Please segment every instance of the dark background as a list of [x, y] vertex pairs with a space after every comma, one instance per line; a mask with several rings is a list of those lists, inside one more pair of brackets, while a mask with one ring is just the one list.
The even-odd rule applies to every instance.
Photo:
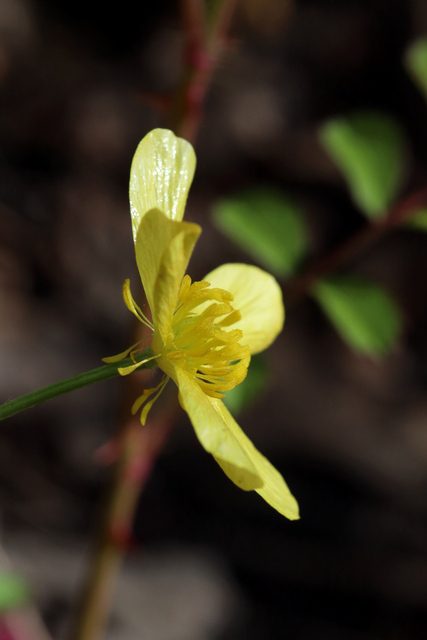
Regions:
[[[201, 449], [184, 414], [157, 463], [142, 498], [135, 523], [135, 543], [120, 578], [108, 637], [120, 640], [270, 640], [421, 640], [427, 636], [427, 397], [427, 355], [426, 236], [407, 230], [394, 231], [349, 266], [352, 272], [367, 275], [388, 286], [405, 310], [405, 331], [397, 348], [382, 361], [356, 355], [343, 343], [311, 300], [304, 300], [288, 314], [284, 332], [268, 353], [271, 377], [268, 389], [239, 420], [246, 433], [281, 471], [301, 505], [301, 521], [289, 523], [254, 495], [238, 491]], [[162, 113], [154, 108], [151, 94], [172, 91], [180, 79], [183, 37], [177, 3], [157, 1], [139, 9], [127, 0], [111, 7], [79, 1], [2, 0], [0, 12], [0, 401], [100, 365], [101, 358], [125, 349], [132, 320], [121, 299], [121, 285], [127, 276], [138, 287], [126, 194], [131, 160], [138, 141], [151, 129], [164, 123]], [[408, 169], [403, 194], [425, 186], [427, 179], [427, 105], [405, 72], [401, 59], [408, 44], [427, 30], [427, 8], [422, 0], [243, 2], [233, 24], [228, 50], [214, 76], [196, 148], [198, 165], [185, 216], [205, 228], [191, 263], [190, 275], [198, 279], [222, 262], [252, 260], [215, 229], [210, 213], [216, 200], [258, 183], [284, 190], [306, 208], [311, 238], [311, 260], [325, 253], [363, 224], [363, 217], [350, 200], [344, 181], [318, 142], [317, 130], [324, 119], [359, 108], [379, 108], [399, 119], [408, 137]], [[115, 380], [57, 399], [2, 423], [0, 431], [0, 488], [1, 544], [15, 568], [31, 580], [36, 604], [54, 638], [61, 638], [82, 577], [87, 548], [97, 517], [109, 470], [96, 463], [96, 451], [114, 434], [122, 381]]]

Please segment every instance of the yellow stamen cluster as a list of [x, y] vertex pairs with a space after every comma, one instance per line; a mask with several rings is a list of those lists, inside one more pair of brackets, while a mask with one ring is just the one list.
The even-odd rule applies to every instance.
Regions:
[[129, 280], [125, 281], [123, 288], [124, 301], [129, 309], [140, 321], [153, 331], [152, 346], [153, 355], [143, 360], [137, 361], [135, 357], [142, 349], [146, 338], [140, 341], [121, 353], [103, 360], [110, 363], [119, 362], [128, 355], [134, 363], [118, 369], [120, 375], [128, 375], [149, 361], [155, 359], [165, 375], [157, 386], [146, 390], [135, 401], [132, 408], [133, 415], [142, 407], [141, 422], [145, 424], [148, 412], [163, 390], [170, 377], [174, 378], [175, 367], [179, 367], [186, 371], [209, 397], [223, 398], [225, 392], [233, 388], [245, 379], [250, 359], [249, 347], [240, 345], [243, 335], [240, 329], [225, 329], [242, 318], [240, 312], [232, 307], [233, 296], [228, 291], [218, 288], [212, 288], [208, 282], [200, 281], [192, 283], [190, 278], [187, 274], [183, 279], [173, 317], [170, 338], [164, 343], [155, 327], [146, 317], [133, 299], [129, 286]]
[[249, 347], [240, 345], [243, 335], [240, 329], [225, 329], [240, 319], [241, 314], [232, 307], [233, 296], [225, 290], [211, 287], [208, 282], [202, 281], [192, 283], [190, 278], [187, 274], [183, 279], [179, 293], [177, 305], [173, 318], [171, 340], [166, 344], [160, 345], [154, 336], [153, 343], [153, 350], [161, 354], [157, 361], [159, 365], [168, 375], [172, 365], [178, 366], [190, 374], [205, 393], [211, 397], [222, 398], [225, 392], [233, 388], [245, 379], [250, 359]]

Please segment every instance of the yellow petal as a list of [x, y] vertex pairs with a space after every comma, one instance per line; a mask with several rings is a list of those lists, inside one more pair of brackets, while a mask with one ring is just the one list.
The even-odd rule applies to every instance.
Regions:
[[186, 141], [175, 136], [171, 131], [162, 129], [155, 129], [145, 136], [138, 146], [133, 159], [131, 170], [129, 191], [133, 236], [135, 242], [140, 223], [147, 212], [156, 208], [164, 212], [169, 219], [178, 221], [182, 220], [188, 192], [194, 175], [196, 159], [192, 146]]
[[170, 327], [177, 300], [179, 289], [195, 244], [201, 232], [201, 228], [195, 224], [170, 220], [161, 211], [151, 210], [143, 217], [137, 235], [135, 245], [137, 264], [148, 302], [153, 314], [153, 322], [162, 337], [166, 335]]
[[179, 388], [181, 404], [189, 416], [198, 438], [205, 450], [212, 454], [225, 473], [236, 485], [245, 490], [256, 490], [263, 499], [281, 514], [292, 520], [299, 518], [298, 505], [281, 475], [271, 464], [254, 446], [244, 433], [221, 401], [207, 396], [194, 381], [181, 369], [177, 367], [174, 378]]
[[235, 322], [231, 327], [241, 329], [244, 336], [240, 342], [249, 346], [251, 354], [255, 354], [267, 348], [274, 340], [283, 328], [285, 314], [281, 290], [275, 278], [266, 272], [255, 266], [240, 264], [224, 264], [208, 274], [204, 279], [214, 287], [225, 289], [233, 295], [234, 299], [231, 303], [234, 308], [241, 312], [241, 319]]
[[251, 490], [261, 488], [263, 483], [255, 466], [238, 440], [214, 405], [211, 398], [204, 393], [195, 381], [181, 369], [176, 367], [174, 379], [179, 388], [181, 404], [189, 416], [199, 440], [206, 451], [212, 454], [230, 478], [236, 485], [245, 490]]
[[[299, 518], [299, 510], [297, 501], [295, 500], [282, 476], [268, 460], [256, 449], [251, 441], [244, 433], [221, 401], [216, 399], [210, 399], [217, 412], [221, 417], [252, 463], [263, 482], [263, 487], [255, 489], [260, 496], [269, 504], [280, 513], [289, 519], [294, 520]], [[229, 469], [223, 465], [221, 460], [217, 459], [218, 462], [228, 476], [233, 480]]]

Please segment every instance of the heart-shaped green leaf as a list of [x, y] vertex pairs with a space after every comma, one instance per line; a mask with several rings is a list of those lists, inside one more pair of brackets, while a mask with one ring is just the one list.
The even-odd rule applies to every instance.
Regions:
[[311, 292], [344, 340], [357, 352], [379, 356], [387, 354], [395, 344], [401, 332], [402, 324], [402, 316], [399, 308], [394, 300], [382, 286], [364, 279], [347, 276], [337, 276], [332, 278], [319, 281], [313, 288]]
[[299, 206], [285, 195], [274, 190], [265, 188], [248, 191], [231, 198], [220, 201], [215, 205], [213, 213], [215, 223], [222, 232], [244, 249], [265, 268], [280, 276], [285, 276], [294, 272], [307, 251], [308, 238], [303, 214]]
[[407, 222], [405, 226], [427, 232], [427, 209], [422, 209], [413, 215]]
[[405, 65], [410, 75], [427, 100], [427, 38], [421, 38], [413, 43], [407, 50], [404, 59]]
[[394, 202], [403, 181], [405, 158], [405, 138], [398, 123], [387, 115], [376, 112], [359, 112], [346, 117], [338, 118], [326, 122], [320, 130], [321, 143], [345, 176], [355, 202], [367, 217], [377, 219], [385, 216], [387, 211]]

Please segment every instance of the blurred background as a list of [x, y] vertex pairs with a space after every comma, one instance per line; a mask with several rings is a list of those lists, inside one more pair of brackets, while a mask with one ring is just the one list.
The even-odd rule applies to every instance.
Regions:
[[[289, 523], [255, 495], [238, 491], [199, 445], [184, 411], [178, 413], [176, 428], [157, 462], [141, 498], [134, 526], [134, 542], [119, 579], [108, 634], [109, 640], [276, 640], [417, 640], [427, 637], [427, 357], [426, 234], [405, 227], [391, 231], [348, 263], [344, 271], [385, 286], [401, 310], [400, 330], [382, 357], [350, 346], [313, 297], [302, 296], [288, 310], [284, 332], [254, 368], [258, 374], [249, 404], [240, 400], [234, 407], [241, 427], [283, 474], [301, 507], [301, 521]], [[131, 160], [138, 142], [152, 128], [165, 125], [160, 98], [175, 89], [182, 74], [183, 34], [178, 2], [159, 0], [139, 10], [128, 0], [107, 8], [76, 0], [1, 0], [0, 11], [0, 402], [100, 365], [101, 358], [125, 349], [133, 321], [121, 298], [121, 285], [129, 276], [135, 294], [139, 286], [130, 229], [128, 187]], [[286, 291], [292, 278], [366, 224], [366, 218], [318, 133], [329, 120], [362, 110], [383, 113], [398, 123], [406, 151], [396, 200], [427, 186], [427, 103], [403, 62], [409, 46], [427, 31], [427, 7], [423, 0], [246, 0], [236, 10], [226, 51], [213, 76], [196, 145], [198, 164], [185, 218], [203, 225], [203, 232], [191, 262], [190, 275], [196, 280], [226, 261], [266, 265], [224, 225], [224, 205], [255, 188], [292, 204], [304, 219], [304, 246], [295, 265], [277, 274]], [[46, 403], [0, 424], [0, 568], [22, 578], [41, 621], [53, 638], [63, 638], [82, 577], [109, 472], [95, 454], [114, 434], [124, 380], [111, 380]], [[168, 388], [151, 412], [159, 417], [173, 399], [175, 390]]]

